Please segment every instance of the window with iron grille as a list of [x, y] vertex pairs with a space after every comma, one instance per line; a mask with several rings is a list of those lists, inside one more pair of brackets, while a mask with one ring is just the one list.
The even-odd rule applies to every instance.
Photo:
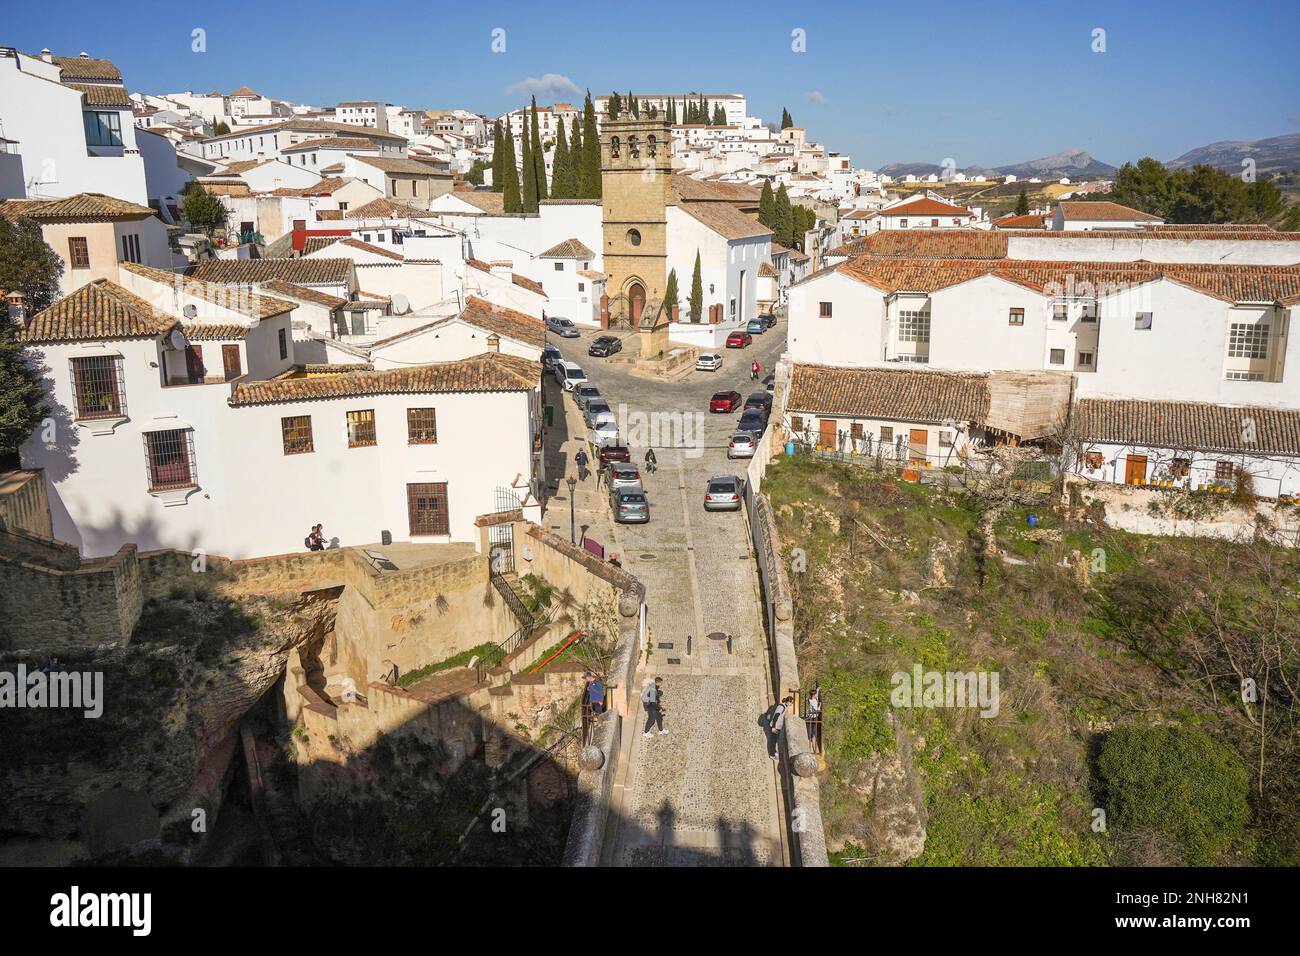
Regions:
[[1067, 304], [1063, 303], [1059, 303], [1053, 305], [1053, 319], [1057, 321], [1064, 321], [1068, 319], [1069, 310]]
[[893, 426], [881, 426], [880, 431], [880, 442], [892, 442], [894, 439]]
[[1009, 313], [1008, 324], [1014, 326], [1024, 326], [1024, 308], [1010, 308]]
[[139, 236], [135, 234], [122, 235], [123, 255], [123, 261], [137, 263], [141, 263]]
[[443, 535], [449, 533], [449, 521], [447, 491], [447, 484], [444, 482], [432, 483], [408, 484], [408, 510], [410, 535]]
[[349, 447], [357, 447], [372, 446], [377, 444], [374, 410], [356, 410], [346, 412], [347, 418], [348, 442]]
[[832, 317], [832, 308], [833, 310], [832, 302], [828, 301], [823, 301], [819, 303], [819, 313], [820, 317]]
[[1171, 462], [1169, 470], [1172, 477], [1178, 478], [1187, 477], [1190, 471], [1190, 460], [1185, 458], [1174, 458]]
[[902, 342], [914, 342], [921, 343], [930, 341], [930, 314], [925, 311], [899, 311], [898, 340]]
[[853, 440], [858, 441], [862, 440], [864, 436], [864, 427], [862, 423], [858, 422], [852, 422], [850, 428], [850, 436]]
[[123, 366], [121, 356], [99, 356], [71, 359], [73, 383], [78, 419], [97, 419], [125, 417], [126, 411]]
[[88, 240], [84, 237], [69, 237], [69, 260], [71, 268], [75, 269], [82, 268], [89, 268]]
[[311, 416], [282, 417], [282, 428], [283, 450], [285, 455], [309, 453], [314, 451], [311, 422]]
[[408, 424], [408, 444], [433, 444], [437, 443], [435, 408], [408, 408], [407, 412]]
[[1220, 460], [1215, 463], [1215, 471], [1214, 475], [1216, 480], [1229, 480], [1233, 478], [1236, 469], [1233, 462]]
[[1232, 323], [1230, 327], [1229, 350], [1229, 357], [1267, 360], [1270, 325], [1266, 323]]
[[282, 328], [278, 330], [279, 358], [284, 361], [288, 356], [287, 335], [286, 330]]
[[191, 487], [196, 484], [196, 475], [193, 436], [192, 429], [173, 430], [148, 432], [143, 435], [149, 488], [150, 492]]

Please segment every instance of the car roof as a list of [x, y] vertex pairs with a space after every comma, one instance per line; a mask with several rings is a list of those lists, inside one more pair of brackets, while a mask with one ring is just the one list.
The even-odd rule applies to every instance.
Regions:
[[753, 439], [752, 433], [745, 431], [738, 431], [733, 433], [731, 437], [733, 439], [742, 439], [752, 441]]
[[734, 475], [715, 475], [707, 480], [711, 482], [716, 481], [729, 481], [738, 482], [738, 477]]

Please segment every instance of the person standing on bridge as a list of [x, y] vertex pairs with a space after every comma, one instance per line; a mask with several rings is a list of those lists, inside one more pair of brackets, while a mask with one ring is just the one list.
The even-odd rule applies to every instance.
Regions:
[[652, 735], [651, 728], [657, 725], [659, 735], [662, 736], [668, 733], [664, 728], [663, 723], [664, 710], [661, 704], [663, 677], [655, 677], [652, 683], [648, 684], [641, 695], [641, 700], [647, 714], [643, 736], [649, 739]]
[[779, 755], [779, 746], [780, 736], [784, 726], [786, 714], [789, 707], [793, 702], [793, 696], [786, 696], [773, 709], [768, 722], [769, 738], [769, 756], [773, 759], [777, 759]]
[[606, 692], [602, 681], [592, 672], [588, 671], [585, 675], [586, 685], [586, 696], [591, 714], [596, 715], [604, 713], [606, 708]]

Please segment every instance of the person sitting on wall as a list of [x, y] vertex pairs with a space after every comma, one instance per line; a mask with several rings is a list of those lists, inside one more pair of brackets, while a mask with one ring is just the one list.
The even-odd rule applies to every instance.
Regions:
[[325, 545], [323, 533], [323, 524], [318, 523], [312, 527], [311, 531], [304, 541], [305, 546], [311, 551], [321, 551], [325, 550]]

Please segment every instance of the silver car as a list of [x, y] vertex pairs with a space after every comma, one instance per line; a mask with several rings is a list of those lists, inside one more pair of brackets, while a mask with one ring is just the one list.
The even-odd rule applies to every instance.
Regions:
[[727, 457], [731, 459], [740, 458], [750, 458], [754, 456], [757, 443], [753, 434], [748, 432], [737, 432], [729, 438]]
[[649, 507], [648, 500], [644, 492], [639, 489], [633, 490], [621, 490], [615, 489], [611, 491], [611, 504], [614, 520], [619, 523], [647, 523], [649, 519]]
[[572, 393], [579, 409], [584, 409], [587, 403], [592, 400], [600, 397], [600, 392], [597, 386], [592, 385], [588, 381], [574, 387]]
[[602, 415], [612, 417], [613, 413], [608, 404], [603, 398], [597, 398], [592, 400], [587, 401], [584, 408], [584, 414], [588, 427], [593, 427]]
[[608, 478], [609, 486], [613, 491], [626, 490], [642, 490], [641, 475], [636, 465], [625, 462], [611, 462], [608, 466]]
[[723, 363], [722, 356], [716, 353], [703, 353], [698, 357], [695, 369], [702, 371], [715, 371], [721, 368]]
[[707, 484], [704, 505], [706, 511], [721, 510], [740, 510], [742, 505], [741, 498], [741, 483], [739, 478], [733, 475], [726, 476], [715, 476], [709, 479]]

